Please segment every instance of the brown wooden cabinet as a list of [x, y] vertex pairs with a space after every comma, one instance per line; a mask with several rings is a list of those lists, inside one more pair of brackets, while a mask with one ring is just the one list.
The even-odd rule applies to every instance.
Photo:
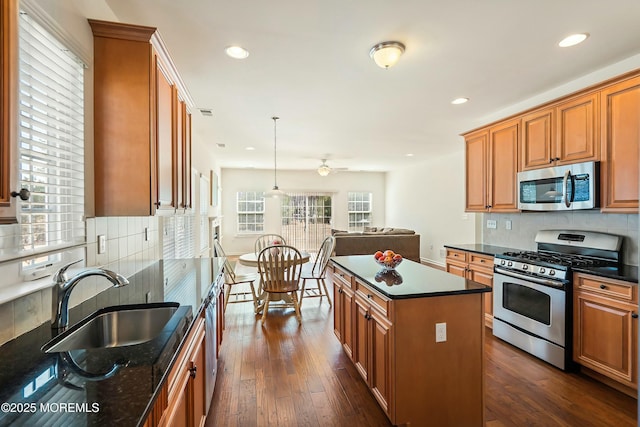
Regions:
[[553, 127], [554, 122], [553, 118], [553, 108], [546, 108], [541, 110], [533, 112], [522, 117], [521, 121], [522, 125], [521, 160], [521, 170], [526, 170], [547, 167], [554, 161], [555, 153], [553, 145], [554, 130]]
[[602, 187], [602, 212], [638, 213], [639, 175], [639, 167], [638, 163], [640, 139], [640, 75], [606, 87], [600, 94], [601, 106], [601, 125], [602, 159], [601, 169]]
[[465, 136], [466, 150], [466, 211], [473, 212], [517, 212], [517, 203], [516, 184], [518, 159], [519, 121], [510, 121], [487, 129], [481, 130]]
[[577, 272], [574, 276], [574, 332], [573, 358], [579, 364], [623, 386], [621, 390], [633, 395], [637, 394], [638, 383], [637, 378], [637, 360], [638, 334], [637, 323], [638, 301], [637, 286], [631, 283], [584, 274]]
[[332, 279], [334, 291], [334, 310], [333, 314], [334, 320], [334, 333], [342, 345], [345, 352], [352, 360], [353, 358], [354, 336], [353, 331], [354, 295], [354, 291], [352, 283], [353, 277], [347, 272], [334, 265]]
[[190, 165], [191, 149], [185, 149], [186, 136], [192, 134], [185, 127], [191, 123], [187, 118], [187, 105], [179, 100], [182, 83], [164, 47], [157, 36], [156, 28], [101, 21], [89, 20], [94, 36], [94, 114], [95, 204], [97, 216], [147, 216], [163, 210], [171, 213], [190, 204], [186, 197], [191, 191], [190, 171], [186, 172], [186, 165]]
[[[446, 271], [452, 274], [492, 287], [493, 285], [493, 265], [494, 257], [469, 251], [447, 248], [446, 251]], [[485, 310], [485, 326], [492, 327], [493, 322], [493, 297], [492, 293], [485, 293], [483, 297]]]
[[14, 162], [12, 156], [17, 144], [16, 138], [18, 67], [18, 2], [14, 0], [7, 0], [0, 3], [0, 56], [1, 60], [0, 75], [0, 100], [1, 104], [0, 113], [0, 224], [17, 223], [16, 208], [11, 197]]

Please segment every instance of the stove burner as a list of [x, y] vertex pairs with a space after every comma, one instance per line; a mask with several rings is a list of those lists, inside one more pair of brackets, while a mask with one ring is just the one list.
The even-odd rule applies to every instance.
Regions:
[[599, 267], [611, 265], [611, 262], [595, 258], [573, 254], [565, 254], [545, 252], [525, 251], [519, 252], [506, 252], [502, 255], [523, 262], [553, 264], [566, 267]]

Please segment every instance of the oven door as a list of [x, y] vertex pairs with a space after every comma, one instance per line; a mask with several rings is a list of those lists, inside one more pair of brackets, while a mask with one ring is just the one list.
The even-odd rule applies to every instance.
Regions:
[[565, 327], [566, 317], [566, 291], [561, 283], [557, 284], [558, 288], [546, 285], [541, 282], [551, 282], [539, 278], [540, 283], [536, 283], [538, 279], [531, 277], [514, 277], [510, 273], [506, 274], [499, 272], [500, 268], [496, 268], [494, 275], [494, 317], [525, 331], [565, 348], [566, 332]]

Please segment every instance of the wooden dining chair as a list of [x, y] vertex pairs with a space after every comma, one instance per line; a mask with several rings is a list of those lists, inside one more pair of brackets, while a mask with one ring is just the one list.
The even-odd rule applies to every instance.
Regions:
[[264, 304], [262, 316], [262, 323], [264, 324], [270, 305], [271, 300], [275, 300], [282, 299], [284, 302], [276, 304], [279, 307], [293, 307], [299, 324], [301, 323], [301, 318], [298, 297], [299, 284], [302, 266], [302, 255], [295, 247], [286, 245], [279, 245], [275, 246], [268, 246], [262, 249], [258, 256], [258, 270], [260, 275], [262, 290], [265, 294], [264, 297]]
[[[325, 283], [327, 265], [335, 247], [335, 237], [329, 236], [324, 239], [321, 245], [317, 255], [313, 263], [309, 262], [303, 265], [301, 276], [302, 283], [300, 295], [300, 307], [304, 298], [315, 297], [319, 297], [322, 304], [322, 297], [326, 297], [330, 307], [333, 305]], [[316, 280], [316, 286], [312, 287], [306, 287], [306, 280]]]
[[[223, 267], [225, 279], [224, 300], [224, 311], [226, 311], [227, 305], [229, 303], [235, 303], [252, 302], [256, 311], [258, 303], [254, 283], [259, 277], [257, 273], [251, 274], [236, 274], [233, 266], [226, 255], [219, 241], [217, 239], [213, 241], [214, 247], [215, 255], [219, 257], [225, 257], [225, 259]], [[244, 284], [248, 284], [250, 288], [250, 292], [245, 290], [232, 292], [232, 288]], [[235, 300], [230, 301], [230, 297], [235, 297]]]
[[268, 246], [275, 245], [273, 244], [282, 245], [287, 245], [286, 241], [281, 235], [275, 234], [266, 234], [259, 236], [256, 240], [254, 245], [254, 249], [256, 256], [261, 252], [261, 250]]

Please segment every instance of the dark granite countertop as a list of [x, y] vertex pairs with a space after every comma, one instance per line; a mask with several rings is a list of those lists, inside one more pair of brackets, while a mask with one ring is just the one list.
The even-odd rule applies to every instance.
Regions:
[[486, 255], [493, 256], [507, 252], [521, 251], [522, 249], [511, 248], [484, 244], [479, 243], [477, 244], [462, 244], [444, 245], [445, 248], [457, 249], [461, 250], [474, 252]]
[[[70, 310], [70, 326], [100, 308], [125, 304], [139, 304], [147, 302], [178, 302], [181, 306], [159, 335], [146, 343], [116, 348], [85, 350], [45, 354], [39, 348], [52, 338], [49, 321], [0, 347], [0, 402], [4, 405], [0, 415], [0, 425], [129, 426], [142, 425], [154, 403], [159, 390], [196, 318], [199, 314], [215, 280], [221, 272], [223, 259], [219, 258], [192, 259], [159, 261], [129, 278], [130, 284], [118, 289], [110, 288]], [[113, 368], [115, 362], [122, 364], [112, 375], [103, 376]]]
[[330, 258], [333, 262], [351, 273], [384, 295], [392, 299], [417, 298], [472, 293], [490, 292], [491, 288], [486, 286], [410, 260], [405, 259], [392, 271], [383, 273], [379, 264], [376, 263], [372, 255], [353, 255], [351, 256], [338, 256]]

